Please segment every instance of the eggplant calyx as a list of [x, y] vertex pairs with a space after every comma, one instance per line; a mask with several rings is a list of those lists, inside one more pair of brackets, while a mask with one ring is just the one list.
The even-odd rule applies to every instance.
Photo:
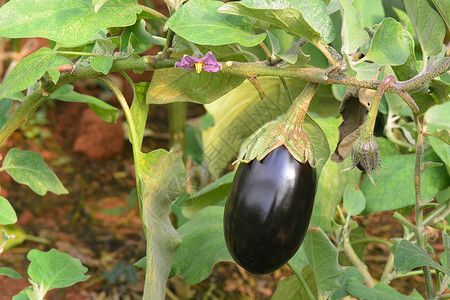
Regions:
[[292, 156], [301, 164], [308, 162], [313, 168], [317, 166], [317, 162], [314, 161], [314, 152], [312, 143], [308, 135], [304, 132], [302, 128], [288, 126], [285, 122], [274, 121], [267, 124], [258, 131], [255, 136], [249, 144], [244, 154], [239, 157], [236, 162], [241, 162], [248, 163], [256, 158], [259, 162], [266, 157], [271, 152], [275, 149], [281, 146], [285, 146]]

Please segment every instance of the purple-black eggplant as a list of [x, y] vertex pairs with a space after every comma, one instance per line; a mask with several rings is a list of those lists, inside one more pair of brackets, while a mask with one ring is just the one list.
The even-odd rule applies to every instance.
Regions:
[[226, 204], [224, 216], [224, 230], [226, 243], [229, 251], [236, 262], [249, 272], [256, 274], [267, 274], [279, 268], [289, 260], [298, 250], [308, 229], [313, 208], [316, 186], [316, 170], [307, 162], [301, 163], [294, 158], [284, 145], [274, 149], [260, 161], [254, 159], [247, 163], [240, 163], [235, 176]]

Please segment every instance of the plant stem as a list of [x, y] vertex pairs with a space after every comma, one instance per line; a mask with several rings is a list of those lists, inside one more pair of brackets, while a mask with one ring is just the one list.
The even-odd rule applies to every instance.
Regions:
[[129, 5], [131, 6], [135, 6], [141, 8], [142, 10], [143, 11], [151, 15], [152, 15], [153, 18], [159, 21], [164, 24], [168, 19], [168, 18], [159, 12], [149, 7], [142, 5]]
[[184, 132], [186, 124], [187, 110], [187, 102], [177, 102], [175, 103], [169, 103], [169, 124], [170, 140], [170, 144], [171, 148], [174, 147], [178, 149], [182, 154], [185, 159], [185, 136]]
[[292, 104], [294, 100], [293, 98], [290, 90], [285, 79], [286, 78], [280, 77], [279, 77], [281, 81], [287, 95], [289, 100], [290, 104]]
[[308, 109], [310, 103], [319, 85], [316, 83], [308, 82], [305, 87], [302, 91], [299, 96], [297, 96], [287, 112], [285, 119], [285, 123], [291, 126], [302, 125]]
[[328, 50], [325, 46], [319, 43], [315, 43], [317, 44], [314, 44], [324, 55], [326, 57], [330, 64], [332, 66], [336, 65], [336, 61]]
[[416, 227], [412, 224], [403, 216], [399, 213], [398, 212], [394, 212], [393, 217], [403, 225], [410, 230], [417, 233], [416, 231]]
[[345, 230], [344, 247], [344, 253], [348, 259], [349, 259], [353, 266], [357, 268], [363, 275], [365, 279], [365, 283], [367, 287], [373, 288], [375, 285], [375, 281], [369, 272], [368, 269], [367, 265], [362, 262], [357, 255], [352, 247], [350, 242], [349, 235], [350, 231], [346, 229]]
[[357, 241], [352, 241], [352, 244], [365, 243], [377, 243], [382, 244], [388, 247], [390, 247], [392, 244], [388, 241], [378, 238], [363, 238], [365, 239], [355, 240]]
[[306, 292], [307, 293], [310, 300], [314, 300], [316, 299], [312, 292], [308, 286], [302, 275], [288, 262], [287, 264], [299, 281], [303, 288]]
[[[396, 274], [394, 278], [394, 279], [408, 277], [410, 276], [421, 275], [423, 274], [423, 271], [422, 270], [418, 270], [416, 271], [412, 271], [405, 274]], [[436, 271], [435, 270], [431, 270], [431, 273], [436, 274]]]
[[166, 43], [161, 54], [161, 57], [163, 58], [167, 58], [171, 55], [170, 54], [169, 50], [172, 43], [174, 37], [174, 33], [172, 30], [168, 29], [166, 40]]
[[265, 42], [260, 42], [259, 45], [266, 55], [267, 57], [267, 61], [268, 59], [269, 63], [272, 61], [272, 56], [269, 50], [265, 44], [263, 43]]
[[[423, 142], [424, 136], [419, 117], [416, 117], [416, 123], [418, 138], [417, 136], [416, 149], [415, 165], [414, 174], [415, 196], [416, 200], [415, 207], [416, 227], [415, 229], [417, 245], [421, 247], [426, 251], [425, 238], [424, 232], [423, 211], [422, 206], [421, 185], [422, 167], [421, 163], [422, 157], [424, 150]], [[424, 265], [423, 270], [427, 293], [428, 299], [431, 299], [435, 297], [435, 291], [430, 271], [430, 267]]]
[[248, 77], [247, 79], [250, 81], [257, 91], [262, 101], [263, 100], [264, 100], [266, 96], [265, 97], [265, 93], [263, 89], [263, 88], [260, 83], [256, 77]]
[[[140, 166], [140, 157], [141, 151], [139, 145], [140, 144], [134, 120], [131, 112], [127, 102], [123, 94], [117, 84], [112, 81], [110, 77], [106, 76], [103, 76], [98, 78], [108, 86], [115, 95], [119, 102], [124, 112], [129, 128], [130, 139], [132, 146], [133, 154], [135, 165], [136, 182], [137, 190], [137, 195], [140, 196], [141, 194], [141, 186], [139, 178], [141, 173]], [[139, 203], [142, 204], [142, 199], [140, 199]]]
[[[337, 84], [353, 86], [372, 89], [376, 89], [380, 86], [381, 82], [377, 80], [366, 80], [360, 81], [355, 78], [339, 74], [326, 74], [325, 71], [317, 68], [285, 68], [271, 67], [261, 62], [244, 63], [236, 62], [230, 62], [223, 65], [221, 72], [225, 74], [248, 77], [251, 76], [273, 76], [295, 78], [312, 82], [324, 84]], [[96, 71], [90, 66], [78, 66], [71, 72], [61, 74], [60, 78], [57, 84], [50, 84], [43, 89], [35, 91], [26, 97], [18, 108], [11, 116], [0, 131], [0, 146], [9, 137], [11, 133], [25, 123], [28, 117], [28, 113], [32, 113], [39, 105], [45, 101], [45, 97], [49, 95], [62, 85], [88, 78], [98, 78], [104, 74]], [[112, 72], [131, 70], [138, 71], [152, 71], [156, 69], [169, 68], [173, 68], [177, 60], [156, 56], [145, 56], [139, 57], [131, 56], [127, 58], [113, 61]], [[444, 63], [422, 74], [403, 82], [396, 82], [391, 86], [386, 88], [387, 92], [399, 93], [416, 88], [428, 81], [450, 70], [450, 59]]]

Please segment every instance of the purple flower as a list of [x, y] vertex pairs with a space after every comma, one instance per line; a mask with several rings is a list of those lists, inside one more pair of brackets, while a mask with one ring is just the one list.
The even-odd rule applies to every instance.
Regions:
[[181, 61], [176, 63], [175, 66], [176, 67], [188, 70], [193, 70], [194, 68], [198, 74], [203, 70], [207, 72], [218, 72], [223, 66], [218, 62], [213, 54], [209, 51], [206, 55], [199, 59], [192, 56], [186, 55], [182, 57]]

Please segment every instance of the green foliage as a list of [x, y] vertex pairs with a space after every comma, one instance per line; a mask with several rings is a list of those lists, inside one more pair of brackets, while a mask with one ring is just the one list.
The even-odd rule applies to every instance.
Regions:
[[178, 274], [182, 275], [187, 284], [195, 284], [205, 279], [210, 274], [215, 263], [222, 261], [233, 261], [227, 249], [223, 233], [223, 207], [213, 206], [202, 210], [190, 220], [177, 230], [182, 239], [182, 243], [177, 250], [171, 274], [173, 276]]
[[405, 63], [410, 53], [409, 47], [408, 32], [403, 29], [402, 25], [392, 18], [385, 18], [377, 28], [372, 40], [369, 51], [365, 57], [365, 60], [371, 60], [381, 65], [401, 65]]
[[402, 240], [397, 246], [395, 250], [394, 263], [394, 268], [396, 271], [404, 274], [415, 268], [424, 266], [428, 266], [438, 270], [448, 275], [450, 274], [444, 267], [433, 260], [426, 251], [416, 244], [411, 243], [411, 242], [406, 240]]
[[269, 0], [260, 1], [254, 0], [246, 0], [238, 2], [230, 2], [220, 7], [219, 12], [238, 15], [251, 17], [257, 19], [267, 22], [276, 27], [284, 30], [298, 37], [302, 37], [314, 43], [330, 43], [334, 38], [334, 31], [331, 20], [328, 15], [325, 4], [320, 0], [297, 1], [291, 0], [283, 1], [277, 0], [273, 1]]
[[17, 216], [13, 208], [7, 199], [4, 198], [0, 196], [0, 225], [4, 225], [13, 224], [17, 222]]
[[197, 44], [204, 45], [223, 45], [227, 44], [238, 43], [244, 46], [249, 47], [256, 45], [264, 40], [266, 34], [261, 34], [255, 35], [252, 29], [251, 22], [247, 17], [235, 16], [227, 14], [221, 14], [217, 12], [222, 3], [217, 1], [209, 0], [191, 0], [180, 8], [169, 20], [165, 25], [177, 34], [185, 39]]
[[343, 199], [343, 203], [344, 207], [348, 214], [353, 215], [357, 215], [362, 212], [365, 208], [366, 202], [365, 196], [364, 195], [358, 187], [354, 185], [347, 185], [344, 192]]
[[44, 75], [47, 70], [52, 67], [55, 60], [55, 53], [50, 49], [46, 48], [42, 48], [21, 60], [13, 69], [7, 78], [0, 84], [0, 99], [10, 96], [15, 93], [23, 90], [31, 86]]
[[346, 289], [349, 294], [356, 297], [369, 300], [388, 299], [400, 299], [405, 300], [420, 299], [424, 299], [419, 296], [419, 299], [415, 296], [406, 296], [401, 294], [394, 289], [388, 285], [384, 283], [379, 283], [372, 289], [366, 286], [360, 281], [356, 278], [352, 277], [346, 283]]
[[117, 26], [128, 26], [136, 23], [136, 14], [140, 12], [140, 8], [136, 6], [137, 0], [111, 0], [101, 6], [97, 12], [94, 11], [91, 0], [54, 0], [50, 1], [42, 0], [13, 0], [2, 6], [0, 10], [0, 36], [13, 38], [36, 37], [44, 37], [63, 44], [82, 44], [90, 41], [95, 34], [102, 29]]
[[70, 286], [78, 282], [81, 282], [86, 280], [90, 277], [84, 274], [87, 270], [87, 268], [83, 266], [79, 260], [72, 257], [55, 249], [51, 249], [50, 251], [44, 252], [37, 250], [32, 250], [28, 253], [27, 257], [31, 262], [28, 268], [28, 274], [35, 283], [39, 285], [43, 284], [43, 287], [46, 291], [57, 288], [62, 288]]
[[331, 242], [323, 231], [320, 229], [316, 231], [308, 231], [308, 232], [303, 243], [304, 251], [313, 272], [317, 288], [318, 295], [326, 298], [331, 292], [331, 291], [340, 286], [337, 279], [344, 273], [343, 268], [338, 263], [338, 251]]
[[6, 171], [16, 182], [27, 185], [35, 192], [40, 195], [45, 195], [48, 190], [58, 195], [63, 194], [67, 194], [68, 192], [52, 170], [46, 165], [40, 154], [29, 151], [24, 151], [14, 148], [8, 152], [3, 161], [2, 170]]
[[0, 267], [0, 276], [6, 276], [15, 279], [20, 279], [21, 277], [21, 275], [16, 271], [10, 268], [6, 267]]
[[442, 42], [445, 35], [445, 25], [438, 13], [431, 8], [427, 1], [419, 0], [404, 0], [406, 11], [413, 25], [424, 56], [428, 56], [437, 55], [442, 49]]
[[364, 45], [369, 39], [369, 36], [362, 26], [361, 21], [361, 15], [359, 11], [353, 6], [349, 0], [340, 0], [339, 2], [341, 6], [341, 12], [343, 21], [342, 28], [342, 51], [347, 54], [353, 54], [357, 52], [360, 46]]
[[[381, 164], [384, 168], [380, 168], [381, 176], [375, 179], [376, 187], [371, 183], [366, 175], [360, 188], [366, 198], [366, 207], [363, 213], [365, 214], [378, 211], [392, 210], [412, 205], [415, 203], [415, 191], [413, 181], [415, 154], [409, 154], [407, 155], [402, 155], [386, 156], [382, 157]], [[427, 170], [422, 177], [422, 199], [432, 198], [442, 189], [449, 185], [450, 179], [444, 166]], [[432, 151], [426, 151], [423, 156], [423, 162], [428, 161], [439, 162], [439, 157]]]
[[188, 218], [191, 218], [197, 214], [201, 210], [206, 207], [211, 206], [222, 200], [227, 197], [229, 191], [234, 177], [235, 172], [230, 172], [215, 181], [198, 192], [191, 195], [183, 201], [182, 214]]
[[103, 121], [108, 122], [116, 122], [119, 115], [118, 109], [92, 96], [81, 94], [73, 91], [73, 86], [69, 85], [64, 85], [56, 91], [50, 96], [50, 99], [55, 99], [68, 102], [86, 103]]

